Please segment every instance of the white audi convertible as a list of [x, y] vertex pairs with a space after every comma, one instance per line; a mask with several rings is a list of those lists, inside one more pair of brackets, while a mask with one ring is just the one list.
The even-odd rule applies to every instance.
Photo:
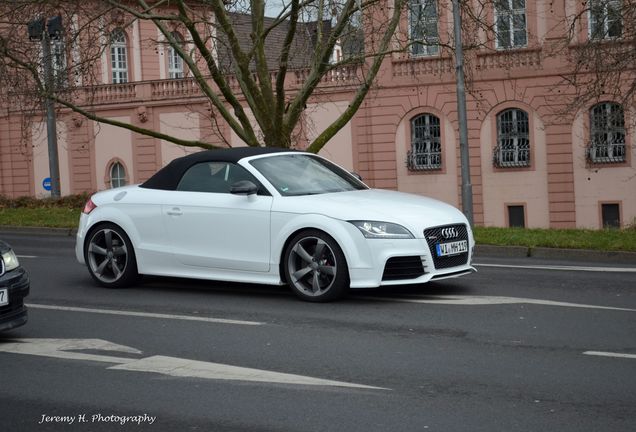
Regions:
[[367, 288], [388, 285], [415, 284], [472, 273], [471, 261], [474, 245], [472, 231], [464, 215], [454, 207], [430, 198], [392, 191], [371, 189], [349, 172], [322, 157], [308, 153], [281, 149], [248, 147], [198, 152], [172, 161], [144, 183], [95, 193], [87, 202], [80, 219], [76, 242], [76, 256], [97, 283], [107, 287], [124, 287], [135, 283], [140, 274], [268, 284], [288, 284], [301, 299], [312, 301], [328, 301], [340, 297], [350, 288]]

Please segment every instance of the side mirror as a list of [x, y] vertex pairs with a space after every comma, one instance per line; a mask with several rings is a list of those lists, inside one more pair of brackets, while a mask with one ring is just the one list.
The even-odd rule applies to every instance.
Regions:
[[231, 185], [230, 192], [231, 194], [242, 195], [252, 195], [258, 193], [258, 186], [252, 182], [248, 180], [241, 180]]
[[354, 177], [360, 181], [363, 181], [363, 179], [361, 175], [356, 172], [350, 172], [350, 174], [354, 176]]

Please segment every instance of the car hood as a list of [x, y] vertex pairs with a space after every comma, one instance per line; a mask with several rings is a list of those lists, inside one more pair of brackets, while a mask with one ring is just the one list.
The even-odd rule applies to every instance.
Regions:
[[458, 223], [467, 223], [465, 216], [455, 207], [438, 200], [418, 195], [386, 190], [369, 189], [364, 190], [293, 197], [282, 197], [275, 200], [273, 211], [279, 211], [291, 213], [315, 213], [342, 220], [371, 220], [397, 223], [410, 229], [412, 233], [418, 237], [423, 237], [423, 228]]

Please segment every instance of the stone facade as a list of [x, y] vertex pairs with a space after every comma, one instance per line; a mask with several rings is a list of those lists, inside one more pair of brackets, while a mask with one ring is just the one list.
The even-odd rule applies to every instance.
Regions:
[[[492, 41], [489, 47], [469, 53], [468, 129], [475, 224], [489, 226], [522, 225], [528, 227], [579, 228], [600, 228], [617, 211], [622, 227], [636, 222], [636, 137], [631, 132], [634, 116], [633, 106], [623, 106], [625, 122], [625, 155], [616, 163], [596, 163], [589, 158], [591, 111], [600, 103], [620, 103], [609, 99], [594, 100], [576, 112], [563, 112], [568, 94], [572, 91], [560, 78], [567, 66], [564, 53], [551, 49], [566, 38], [568, 17], [578, 12], [581, 2], [539, 0], [526, 3], [527, 43], [521, 48], [499, 50]], [[350, 123], [322, 150], [321, 154], [362, 175], [370, 186], [431, 196], [461, 207], [458, 124], [453, 58], [443, 54], [420, 58], [403, 54], [386, 57], [375, 85]], [[129, 83], [112, 85], [106, 56], [101, 73], [103, 84], [90, 89], [98, 114], [185, 138], [202, 140], [221, 146], [245, 145], [223, 121], [215, 119], [210, 107], [192, 79], [168, 79], [165, 50], [151, 48], [148, 41], [159, 37], [152, 24], [135, 22], [127, 28]], [[116, 162], [124, 168], [126, 183], [140, 183], [170, 160], [197, 149], [186, 148], [89, 120], [64, 110], [57, 118], [62, 194], [94, 191], [110, 187], [111, 168]], [[0, 109], [0, 194], [46, 196], [41, 182], [48, 174], [45, 126], [40, 118], [26, 125], [20, 114], [8, 108]], [[319, 91], [308, 106], [302, 127], [308, 143], [346, 108], [355, 90], [356, 67], [338, 69], [324, 78]], [[432, 169], [414, 169], [408, 164], [409, 152], [414, 150], [414, 119], [423, 115], [439, 119], [439, 164]], [[498, 163], [502, 115], [505, 111], [526, 113], [528, 149], [520, 163]], [[589, 38], [583, 19], [569, 49], [574, 49]], [[291, 72], [290, 90], [305, 79], [304, 70]], [[440, 9], [440, 26], [452, 29], [452, 21], [446, 9]]]

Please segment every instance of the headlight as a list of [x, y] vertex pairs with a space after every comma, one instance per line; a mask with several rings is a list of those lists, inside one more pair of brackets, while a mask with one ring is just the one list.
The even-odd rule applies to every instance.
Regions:
[[379, 239], [411, 239], [415, 237], [404, 227], [400, 225], [388, 222], [372, 221], [348, 221], [359, 229], [366, 238]]
[[5, 271], [9, 271], [19, 267], [19, 263], [18, 259], [12, 249], [9, 251], [2, 254], [2, 259], [4, 263], [5, 269]]

